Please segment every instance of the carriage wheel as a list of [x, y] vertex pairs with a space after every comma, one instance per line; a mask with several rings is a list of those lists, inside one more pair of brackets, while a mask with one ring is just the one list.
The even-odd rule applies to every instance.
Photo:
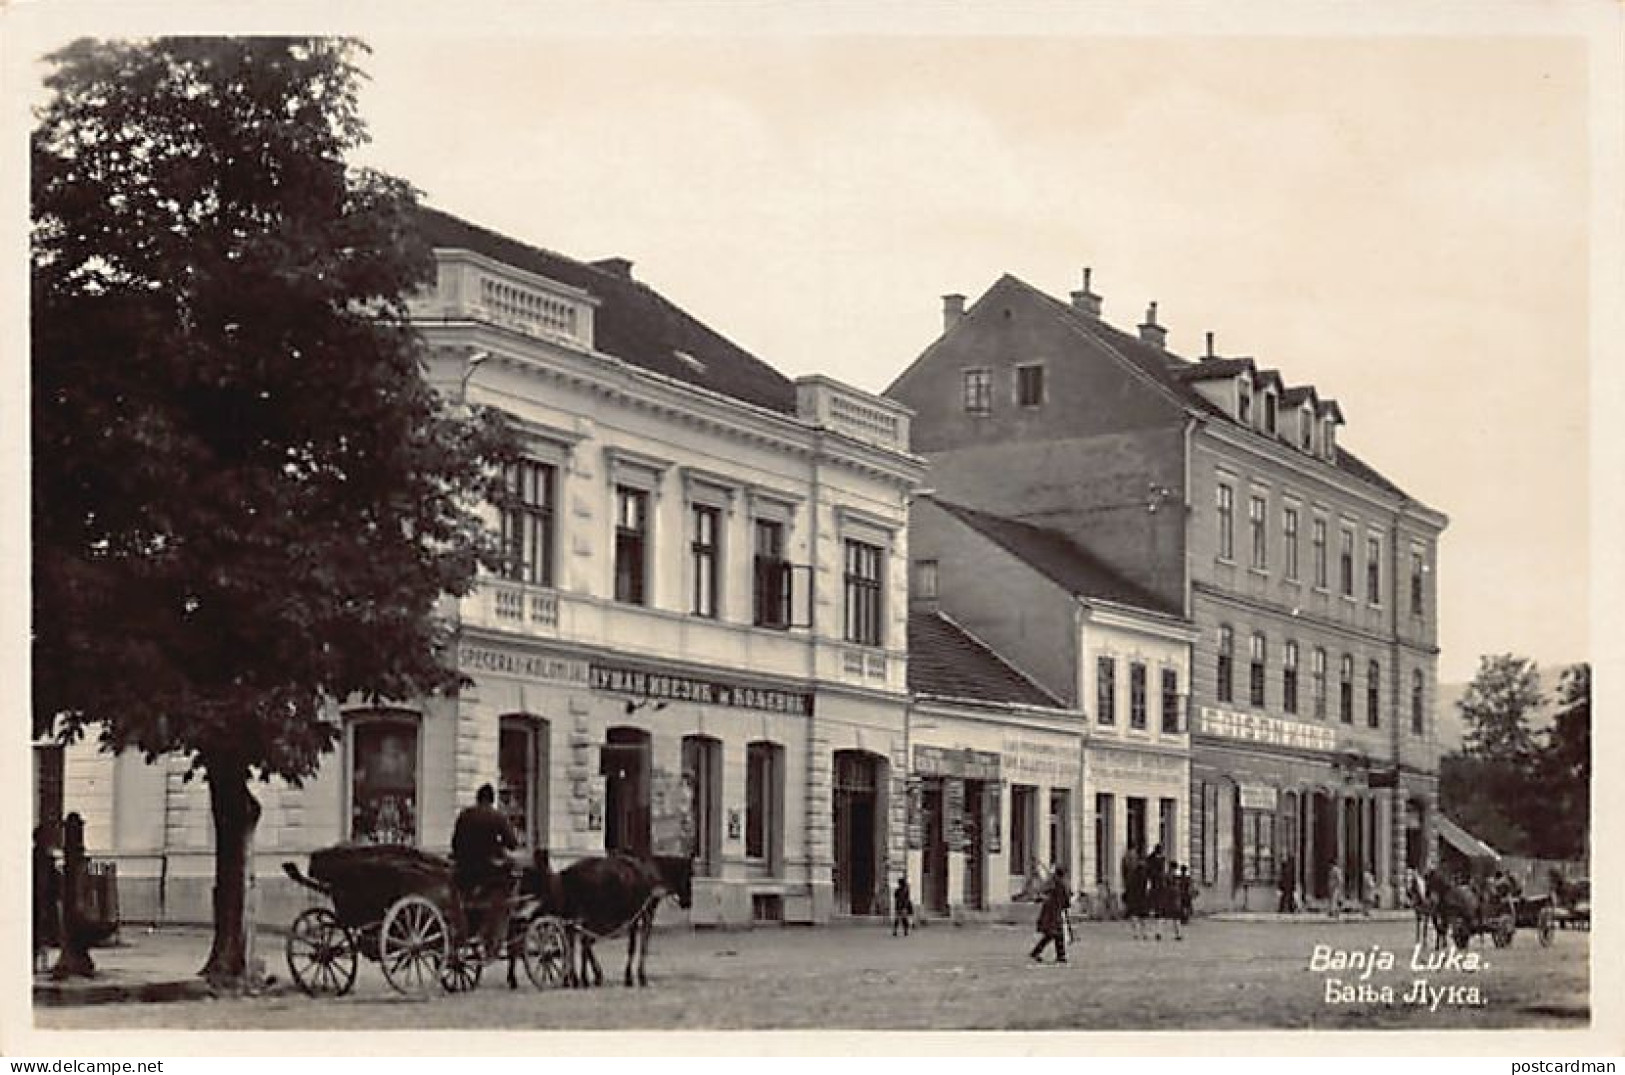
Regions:
[[451, 994], [471, 991], [477, 987], [481, 979], [485, 964], [471, 947], [466, 946], [460, 950], [454, 950], [440, 971], [440, 983], [443, 989]]
[[379, 933], [379, 954], [381, 967], [387, 981], [398, 993], [424, 997], [440, 981], [442, 969], [448, 964], [450, 951], [449, 934], [445, 918], [433, 903], [423, 896], [406, 896], [392, 905], [386, 914]]
[[1550, 947], [1554, 940], [1556, 915], [1549, 905], [1540, 911], [1537, 921], [1539, 942], [1542, 947]]
[[569, 938], [565, 925], [558, 919], [550, 917], [539, 917], [532, 920], [525, 930], [522, 941], [521, 958], [528, 976], [536, 988], [545, 989], [564, 985], [567, 976], [569, 960]]
[[310, 996], [343, 996], [353, 987], [357, 968], [357, 951], [351, 935], [332, 910], [324, 907], [309, 908], [294, 919], [285, 943], [286, 959], [290, 974], [303, 992]]

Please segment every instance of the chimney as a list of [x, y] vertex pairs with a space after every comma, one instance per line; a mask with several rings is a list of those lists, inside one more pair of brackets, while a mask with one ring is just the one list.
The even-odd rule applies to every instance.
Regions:
[[1093, 293], [1091, 289], [1091, 283], [1092, 269], [1085, 267], [1083, 271], [1083, 284], [1081, 290], [1071, 292], [1072, 305], [1077, 309], [1094, 318], [1100, 318], [1102, 305], [1102, 297]]
[[1212, 360], [1218, 357], [1214, 351], [1215, 333], [1209, 330], [1206, 334], [1206, 352], [1202, 357], [1204, 361]]
[[616, 276], [630, 280], [632, 276], [633, 261], [622, 257], [611, 257], [594, 261], [589, 263], [594, 267]]
[[943, 308], [944, 333], [952, 330], [965, 315], [965, 306], [966, 298], [963, 294], [953, 293], [942, 296]]
[[1167, 332], [1166, 328], [1160, 325], [1157, 320], [1157, 302], [1153, 300], [1149, 303], [1144, 322], [1138, 326], [1140, 340], [1160, 350], [1165, 349]]

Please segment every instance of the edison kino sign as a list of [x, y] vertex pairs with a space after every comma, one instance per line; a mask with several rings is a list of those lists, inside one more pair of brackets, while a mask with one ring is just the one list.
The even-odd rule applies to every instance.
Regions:
[[1299, 749], [1329, 752], [1336, 750], [1336, 734], [1331, 728], [1275, 718], [1263, 715], [1202, 706], [1197, 730], [1200, 734]]

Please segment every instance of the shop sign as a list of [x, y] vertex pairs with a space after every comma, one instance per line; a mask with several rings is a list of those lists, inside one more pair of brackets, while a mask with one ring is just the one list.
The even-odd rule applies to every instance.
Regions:
[[1187, 777], [1187, 759], [1182, 756], [1173, 756], [1148, 752], [1133, 752], [1090, 747], [1089, 751], [1088, 770], [1093, 780], [1114, 779], [1161, 784], [1184, 784]]
[[1263, 715], [1204, 706], [1200, 708], [1199, 734], [1241, 740], [1291, 748], [1330, 752], [1336, 749], [1336, 733], [1329, 727], [1297, 721], [1289, 721]]
[[1240, 784], [1239, 789], [1240, 805], [1243, 810], [1275, 811], [1277, 807], [1277, 789], [1266, 785]]
[[1013, 782], [1056, 786], [1069, 785], [1076, 782], [1079, 768], [1079, 744], [1075, 741], [1056, 742], [1018, 736], [1006, 736], [1003, 741], [1002, 750], [1007, 776]]
[[464, 671], [493, 673], [518, 677], [530, 680], [576, 686], [588, 684], [589, 668], [587, 661], [563, 657], [473, 646], [461, 646], [458, 652], [459, 668]]
[[914, 771], [921, 775], [952, 777], [974, 780], [997, 781], [1001, 775], [1001, 757], [998, 753], [966, 749], [948, 748], [917, 744], [914, 749]]
[[961, 853], [965, 850], [966, 839], [964, 819], [965, 795], [965, 788], [962, 780], [951, 778], [944, 781], [945, 844], [950, 853]]
[[702, 704], [751, 709], [802, 716], [811, 716], [813, 712], [813, 694], [718, 681], [616, 665], [593, 662], [590, 666], [590, 685], [592, 689], [661, 701], [691, 702]]

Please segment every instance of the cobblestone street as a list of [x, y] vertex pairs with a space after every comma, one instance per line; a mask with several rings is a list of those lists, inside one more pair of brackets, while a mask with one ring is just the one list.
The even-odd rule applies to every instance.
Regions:
[[[1551, 948], [1540, 948], [1532, 931], [1521, 931], [1510, 949], [1473, 948], [1488, 965], [1478, 971], [1412, 972], [1412, 925], [1396, 921], [1198, 921], [1183, 941], [1134, 941], [1122, 923], [1080, 923], [1068, 966], [1034, 965], [1026, 957], [1034, 936], [1024, 927], [933, 925], [904, 940], [876, 927], [657, 933], [651, 950], [651, 988], [629, 991], [619, 984], [625, 948], [620, 942], [599, 947], [610, 984], [598, 990], [539, 993], [527, 986], [510, 993], [495, 973], [475, 994], [411, 1000], [392, 995], [376, 966], [362, 962], [353, 996], [317, 1002], [296, 993], [254, 999], [36, 1009], [39, 1029], [160, 1028], [217, 1029], [1010, 1029], [1015, 1030], [1488, 1028], [1541, 1026], [1581, 1030], [1588, 1022], [1588, 934], [1560, 932]], [[1361, 971], [1310, 970], [1317, 944], [1348, 952], [1392, 951], [1394, 965], [1361, 981]], [[1438, 986], [1476, 986], [1482, 1003], [1473, 1007], [1443, 999], [1436, 1010], [1403, 999], [1421, 977]], [[1327, 979], [1392, 990], [1393, 1003], [1329, 1003]], [[267, 941], [266, 960], [278, 978], [286, 978], [279, 948]]]

